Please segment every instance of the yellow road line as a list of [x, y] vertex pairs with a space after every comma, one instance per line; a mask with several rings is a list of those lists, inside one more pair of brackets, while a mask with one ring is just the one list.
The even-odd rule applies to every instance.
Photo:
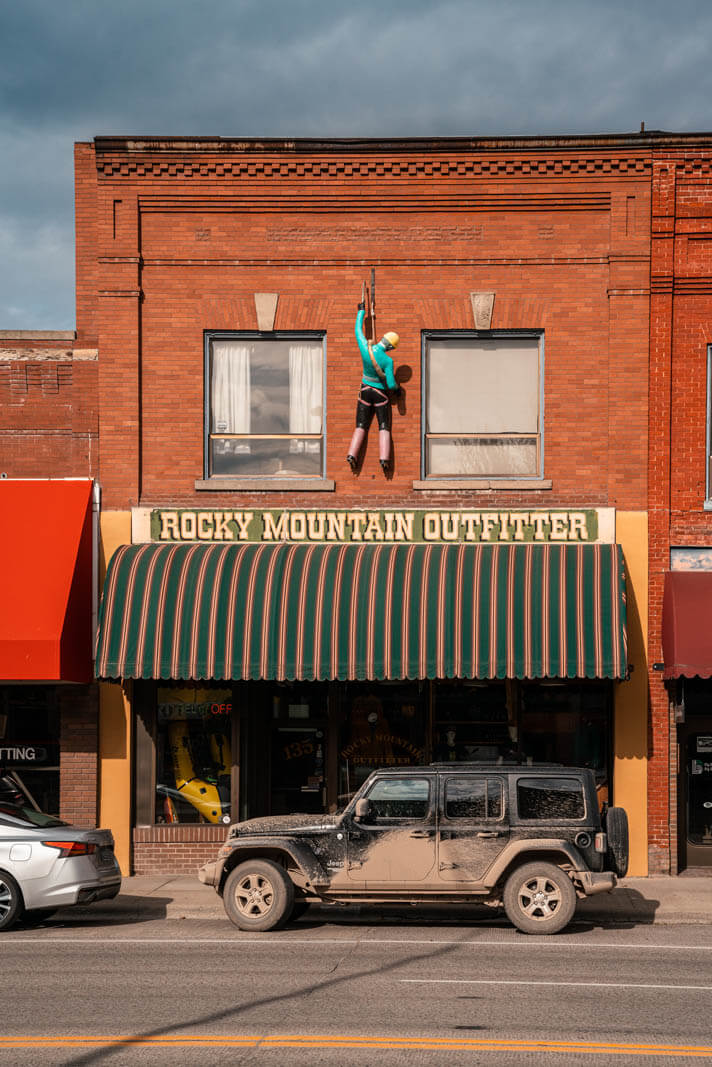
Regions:
[[176, 1035], [162, 1034], [153, 1036], [131, 1035], [30, 1035], [0, 1036], [0, 1050], [7, 1048], [128, 1047], [246, 1047], [269, 1050], [278, 1048], [339, 1049], [419, 1050], [539, 1052], [644, 1056], [703, 1058], [712, 1059], [712, 1046], [649, 1044], [546, 1040], [542, 1039], [450, 1038], [385, 1036], [288, 1034], [280, 1035]]

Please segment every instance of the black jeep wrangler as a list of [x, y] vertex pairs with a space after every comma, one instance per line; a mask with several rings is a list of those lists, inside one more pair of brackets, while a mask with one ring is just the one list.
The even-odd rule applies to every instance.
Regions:
[[476, 902], [503, 907], [512, 924], [525, 933], [551, 934], [560, 931], [571, 921], [578, 897], [611, 890], [628, 866], [628, 830], [625, 810], [611, 807], [601, 815], [592, 770], [554, 765], [437, 763], [428, 766], [374, 771], [341, 813], [326, 816], [292, 815], [253, 819], [233, 825], [216, 861], [200, 868], [199, 880], [215, 887], [232, 922], [243, 930], [268, 931], [302, 914], [310, 903], [377, 903]]

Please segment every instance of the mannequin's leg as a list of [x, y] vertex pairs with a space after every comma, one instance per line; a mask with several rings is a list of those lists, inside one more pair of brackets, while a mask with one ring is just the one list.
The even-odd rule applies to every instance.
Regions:
[[347, 460], [352, 469], [356, 468], [360, 451], [366, 436], [366, 430], [358, 425], [354, 431], [348, 451]]
[[391, 435], [390, 430], [379, 430], [379, 457], [381, 466], [384, 471], [389, 471], [391, 463]]

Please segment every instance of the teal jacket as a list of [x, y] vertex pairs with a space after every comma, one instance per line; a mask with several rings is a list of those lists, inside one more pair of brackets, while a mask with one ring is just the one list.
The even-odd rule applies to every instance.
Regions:
[[[363, 331], [363, 323], [365, 316], [365, 310], [359, 309], [355, 325], [355, 334], [361, 355], [363, 366], [362, 384], [384, 388], [384, 382], [377, 374], [369, 354], [368, 343]], [[380, 342], [372, 345], [373, 356], [384, 373], [387, 388], [391, 390], [398, 390], [398, 384], [394, 376], [394, 363], [383, 346]]]

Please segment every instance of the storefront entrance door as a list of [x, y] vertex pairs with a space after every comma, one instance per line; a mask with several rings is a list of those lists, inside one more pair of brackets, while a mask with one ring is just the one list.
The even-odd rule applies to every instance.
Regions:
[[712, 719], [687, 723], [680, 741], [681, 753], [684, 758], [684, 771], [681, 766], [681, 784], [683, 792], [684, 846], [683, 862], [686, 867], [712, 867]]
[[324, 812], [326, 805], [325, 759], [326, 755], [326, 725], [289, 725], [276, 725], [272, 731], [271, 792], [271, 814], [276, 815], [302, 812], [307, 814]]

